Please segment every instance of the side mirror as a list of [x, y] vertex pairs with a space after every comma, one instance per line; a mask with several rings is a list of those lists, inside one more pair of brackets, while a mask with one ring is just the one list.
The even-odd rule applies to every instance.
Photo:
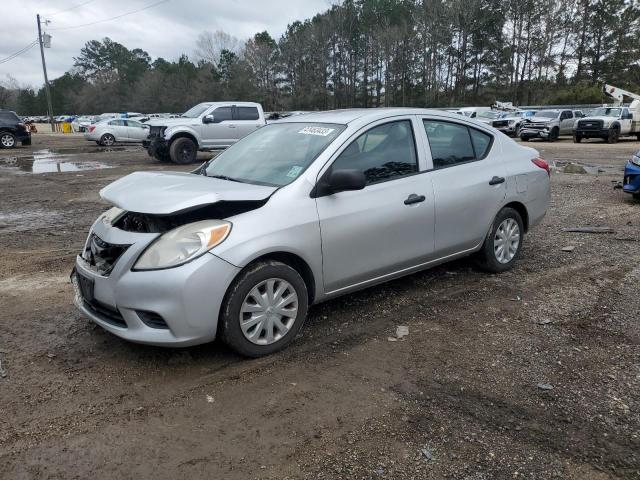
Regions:
[[202, 120], [204, 124], [215, 123], [215, 118], [213, 114], [208, 114], [203, 117], [203, 120]]

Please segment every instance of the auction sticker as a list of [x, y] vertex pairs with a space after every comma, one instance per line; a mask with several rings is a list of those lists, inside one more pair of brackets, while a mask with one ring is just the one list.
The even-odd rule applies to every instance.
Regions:
[[320, 127], [306, 127], [301, 130], [298, 133], [310, 135], [324, 136], [328, 136], [330, 133], [334, 131], [334, 129], [332, 128]]

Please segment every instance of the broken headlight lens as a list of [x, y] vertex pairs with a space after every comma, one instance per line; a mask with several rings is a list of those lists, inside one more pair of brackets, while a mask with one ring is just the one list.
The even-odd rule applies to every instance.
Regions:
[[165, 233], [156, 239], [142, 254], [134, 265], [133, 270], [150, 270], [176, 267], [188, 262], [202, 255], [226, 239], [231, 229], [231, 223], [223, 220], [205, 220], [181, 226]]

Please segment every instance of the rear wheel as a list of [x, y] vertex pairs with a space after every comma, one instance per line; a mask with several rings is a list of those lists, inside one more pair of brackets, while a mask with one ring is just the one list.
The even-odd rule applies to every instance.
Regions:
[[254, 264], [241, 273], [226, 293], [222, 308], [219, 327], [223, 341], [240, 354], [251, 357], [257, 357], [273, 353], [286, 347], [295, 337], [302, 327], [307, 315], [308, 303], [308, 292], [304, 281], [298, 272], [286, 264], [276, 261], [267, 261]]
[[489, 272], [498, 273], [506, 271], [512, 268], [519, 255], [521, 250], [524, 231], [523, 222], [521, 216], [515, 209], [509, 208], [503, 208], [497, 215], [481, 249], [478, 253], [477, 263], [483, 269]]
[[612, 128], [609, 130], [609, 134], [607, 138], [607, 143], [612, 144], [614, 144], [618, 142], [619, 136], [619, 129], [617, 128]]
[[8, 132], [1, 132], [0, 135], [0, 148], [14, 148], [16, 145], [16, 139], [14, 135], [12, 133]]
[[177, 138], [171, 145], [169, 150], [170, 158], [174, 163], [181, 164], [187, 164], [192, 163], [196, 160], [197, 154], [197, 146], [190, 138]]
[[108, 134], [103, 134], [100, 139], [100, 144], [104, 146], [111, 146], [115, 144], [115, 137], [111, 134], [106, 133]]

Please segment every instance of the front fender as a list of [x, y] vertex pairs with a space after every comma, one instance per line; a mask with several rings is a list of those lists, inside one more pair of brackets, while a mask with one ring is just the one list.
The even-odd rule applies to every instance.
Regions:
[[201, 135], [197, 131], [192, 128], [184, 126], [177, 126], [173, 127], [169, 127], [165, 130], [164, 135], [165, 140], [170, 141], [174, 138], [180, 134], [185, 134], [193, 138], [196, 142], [199, 148], [203, 147], [202, 146], [202, 140]]

